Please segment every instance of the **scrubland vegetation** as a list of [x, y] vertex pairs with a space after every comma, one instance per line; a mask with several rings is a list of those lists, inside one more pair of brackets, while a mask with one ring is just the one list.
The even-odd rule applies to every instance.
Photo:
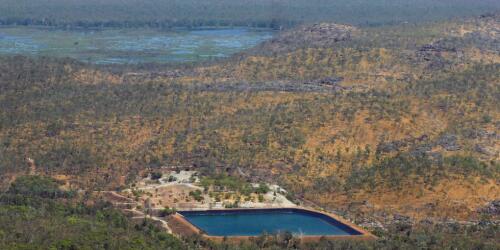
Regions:
[[0, 222], [2, 226], [0, 230], [0, 248], [5, 249], [179, 249], [184, 248], [185, 244], [172, 236], [162, 231], [150, 222], [146, 221], [134, 225], [129, 219], [105, 203], [86, 204], [85, 199], [72, 192], [59, 189], [59, 183], [51, 178], [35, 176], [25, 176], [18, 178], [5, 193], [0, 194]]
[[[202, 183], [244, 191], [247, 187], [240, 180], [276, 182], [285, 187], [296, 199], [336, 211], [361, 224], [365, 224], [381, 238], [375, 242], [321, 242], [311, 247], [322, 249], [493, 248], [498, 247], [498, 214], [495, 209], [484, 209], [487, 204], [500, 198], [499, 176], [500, 82], [499, 15], [489, 15], [472, 19], [416, 25], [369, 28], [356, 28], [329, 24], [303, 28], [309, 32], [287, 31], [269, 42], [225, 61], [205, 65], [164, 68], [158, 66], [149, 71], [139, 66], [99, 68], [74, 61], [43, 58], [3, 57], [0, 63], [0, 171], [6, 192], [1, 200], [0, 221], [11, 219], [10, 214], [20, 214], [8, 230], [0, 229], [0, 242], [10, 247], [18, 244], [73, 244], [56, 240], [24, 239], [22, 235], [38, 235], [31, 228], [20, 226], [38, 219], [45, 232], [58, 223], [69, 228], [61, 239], [74, 239], [75, 244], [94, 244], [70, 233], [79, 228], [91, 239], [100, 232], [95, 244], [122, 244], [113, 236], [140, 247], [177, 246], [177, 241], [146, 226], [137, 228], [131, 226], [110, 210], [99, 216], [93, 208], [80, 208], [70, 202], [74, 193], [59, 191], [48, 179], [19, 179], [8, 189], [12, 179], [35, 168], [37, 173], [69, 180], [69, 187], [90, 190], [121, 189], [145, 172], [150, 172], [164, 165], [193, 165], [201, 172], [209, 173], [217, 166], [243, 171], [241, 179], [203, 179]], [[273, 241], [249, 243], [248, 248], [292, 248], [299, 245], [288, 235], [281, 235]], [[184, 243], [214, 249], [234, 246], [214, 245], [193, 237]], [[57, 208], [38, 209], [53, 203]], [[183, 74], [158, 74], [169, 71]]]
[[[396, 224], [387, 232], [378, 232], [385, 239], [374, 242], [342, 241], [333, 241], [322, 240], [317, 243], [301, 243], [299, 239], [286, 232], [274, 236], [264, 235], [249, 242], [238, 245], [227, 243], [215, 243], [207, 241], [195, 236], [186, 238], [181, 241], [162, 231], [150, 221], [146, 220], [133, 223], [126, 217], [104, 202], [89, 202], [89, 196], [61, 189], [58, 181], [47, 177], [33, 176], [21, 176], [13, 183], [8, 190], [0, 195], [0, 220], [3, 226], [0, 230], [0, 248], [5, 249], [161, 249], [310, 249], [384, 249], [424, 247], [430, 249], [443, 249], [451, 245], [461, 249], [479, 248], [484, 249], [494, 249], [498, 226], [493, 225], [446, 228], [438, 225], [427, 225], [412, 229], [403, 224]], [[172, 209], [166, 209], [165, 213], [172, 214]]]

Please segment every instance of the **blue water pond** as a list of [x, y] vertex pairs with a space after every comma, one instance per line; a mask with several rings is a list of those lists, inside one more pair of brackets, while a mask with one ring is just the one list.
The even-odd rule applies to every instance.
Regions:
[[250, 210], [222, 210], [200, 211], [186, 211], [180, 212], [188, 221], [206, 233], [211, 236], [257, 236], [266, 233], [272, 234], [287, 231], [296, 235], [313, 236], [323, 236], [338, 235], [342, 236], [349, 235], [360, 235], [361, 233], [346, 225], [324, 214], [298, 209], [252, 209]]

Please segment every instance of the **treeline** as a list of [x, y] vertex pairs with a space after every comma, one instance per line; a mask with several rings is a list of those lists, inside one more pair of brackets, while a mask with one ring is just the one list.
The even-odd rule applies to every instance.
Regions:
[[226, 242], [221, 243], [207, 242], [196, 236], [186, 239], [187, 242], [193, 246], [201, 246], [216, 250], [221, 249], [231, 250], [242, 249], [303, 249], [336, 250], [354, 249], [365, 250], [388, 249], [422, 249], [422, 248], [435, 250], [452, 248], [457, 249], [495, 249], [497, 245], [495, 239], [499, 226], [485, 221], [482, 226], [467, 226], [456, 224], [449, 227], [444, 225], [424, 224], [424, 223], [411, 226], [400, 224], [396, 224], [388, 228], [387, 232], [377, 232], [379, 239], [374, 241], [338, 240], [331, 241], [326, 239], [322, 239], [318, 242], [304, 243], [297, 237], [288, 232], [284, 232], [274, 235], [265, 235], [259, 236], [249, 242], [238, 245]]
[[228, 26], [232, 25], [262, 27], [282, 27], [307, 22], [328, 21], [361, 25], [370, 25], [395, 24], [405, 22], [417, 22], [447, 19], [453, 17], [476, 15], [497, 10], [500, 6], [497, 1], [485, 0], [473, 4], [465, 0], [451, 0], [441, 1], [423, 0], [408, 2], [397, 0], [374, 1], [366, 0], [356, 1], [294, 0], [244, 0], [240, 1], [222, 0], [215, 1], [187, 0], [181, 1], [175, 0], [161, 1], [157, 0], [139, 1], [128, 0], [124, 1], [112, 0], [104, 2], [95, 0], [81, 2], [79, 1], [45, 0], [27, 1], [2, 0], [0, 14], [4, 24], [33, 25], [31, 24], [65, 27], [167, 27]]
[[64, 29], [91, 29], [114, 28], [144, 28], [163, 29], [186, 28], [193, 29], [207, 27], [245, 27], [260, 28], [279, 29], [287, 27], [292, 27], [297, 25], [300, 21], [286, 20], [272, 18], [268, 20], [237, 20], [215, 19], [208, 20], [200, 19], [190, 19], [178, 20], [174, 19], [143, 21], [135, 20], [119, 21], [112, 20], [106, 21], [88, 21], [84, 20], [78, 21], [68, 21], [46, 18], [41, 19], [23, 18], [0, 18], [0, 25], [33, 26], [46, 26]]
[[98, 200], [91, 205], [86, 205], [85, 197], [78, 197], [74, 192], [59, 190], [59, 183], [51, 178], [38, 176], [23, 176], [18, 178], [5, 193], [0, 193], [0, 248], [5, 249], [184, 249], [188, 247], [173, 236], [164, 232], [152, 223], [146, 220], [141, 223], [136, 224], [106, 203]]

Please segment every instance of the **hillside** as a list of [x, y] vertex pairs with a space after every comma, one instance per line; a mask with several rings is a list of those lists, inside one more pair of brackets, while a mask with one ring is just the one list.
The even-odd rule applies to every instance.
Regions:
[[0, 229], [0, 248], [5, 249], [181, 249], [186, 248], [182, 242], [172, 236], [160, 231], [154, 224], [146, 220], [141, 224], [135, 224], [126, 217], [103, 202], [90, 205], [85, 199], [75, 192], [64, 190], [59, 187], [60, 183], [50, 178], [37, 176], [24, 176], [17, 179], [5, 193], [0, 193], [0, 221], [3, 225]]
[[[495, 205], [500, 198], [500, 105], [500, 16], [488, 15], [472, 19], [386, 27], [364, 28], [328, 23], [302, 27], [284, 32], [274, 39], [226, 61], [191, 68], [187, 66], [150, 71], [131, 68], [103, 69], [69, 60], [16, 58], [2, 58], [0, 65], [0, 168], [5, 189], [13, 177], [36, 167], [36, 172], [69, 181], [71, 187], [98, 190], [124, 188], [139, 176], [163, 165], [194, 165], [198, 170], [210, 173], [215, 166], [238, 167], [252, 179], [276, 182], [290, 190], [299, 201], [336, 211], [374, 230], [385, 230], [402, 221], [438, 223], [450, 220], [478, 222], [484, 220], [498, 226], [498, 211]], [[498, 243], [498, 233], [488, 233], [484, 242]]]

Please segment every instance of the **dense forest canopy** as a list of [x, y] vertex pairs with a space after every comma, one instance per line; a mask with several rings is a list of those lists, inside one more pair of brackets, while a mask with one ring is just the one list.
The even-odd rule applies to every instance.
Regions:
[[347, 23], [359, 25], [376, 25], [407, 22], [416, 22], [447, 19], [448, 18], [476, 15], [500, 9], [500, 2], [493, 0], [442, 0], [438, 1], [430, 0], [332, 0], [225, 0], [148, 0], [144, 1], [134, 0], [87, 0], [83, 1], [71, 0], [0, 0], [0, 22], [7, 24], [36, 24], [66, 26], [147, 26], [165, 27], [176, 26], [218, 26], [241, 25], [275, 27], [292, 25], [298, 23], [324, 21]]

